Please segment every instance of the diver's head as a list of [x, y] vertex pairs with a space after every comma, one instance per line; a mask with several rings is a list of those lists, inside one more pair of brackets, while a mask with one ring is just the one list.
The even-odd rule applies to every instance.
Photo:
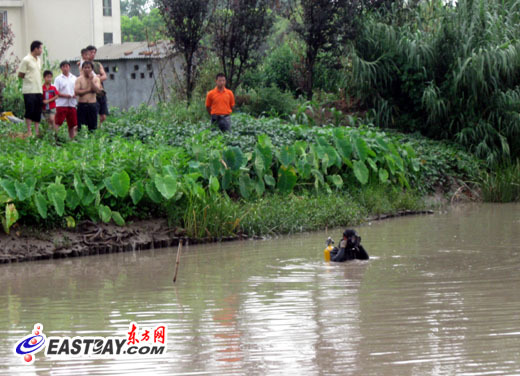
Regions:
[[361, 239], [362, 238], [358, 236], [355, 230], [350, 229], [346, 229], [343, 234], [344, 239], [347, 240], [349, 246], [359, 246]]

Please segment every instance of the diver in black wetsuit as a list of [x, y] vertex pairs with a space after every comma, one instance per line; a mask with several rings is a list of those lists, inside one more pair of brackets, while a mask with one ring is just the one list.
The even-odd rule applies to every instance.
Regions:
[[354, 230], [348, 229], [343, 232], [343, 238], [339, 244], [339, 248], [335, 247], [330, 253], [330, 260], [337, 262], [342, 262], [355, 259], [364, 260], [368, 260], [369, 258], [368, 254], [360, 243], [361, 239]]

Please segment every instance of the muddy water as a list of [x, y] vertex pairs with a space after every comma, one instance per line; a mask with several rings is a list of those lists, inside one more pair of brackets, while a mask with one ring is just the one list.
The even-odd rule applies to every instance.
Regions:
[[[358, 228], [372, 260], [329, 265], [321, 260], [326, 232], [305, 234], [265, 241], [249, 241], [188, 247], [183, 252], [177, 284], [171, 285], [176, 250], [172, 249], [0, 266], [0, 374], [115, 374], [129, 372], [163, 374], [221, 374], [455, 375], [520, 374], [520, 204], [463, 206], [430, 216], [408, 217], [374, 223]], [[46, 336], [124, 336], [131, 320], [149, 328], [160, 323], [169, 324], [167, 356], [161, 359], [52, 360], [39, 353], [31, 366], [13, 354], [13, 345], [32, 330], [34, 323], [42, 322]], [[341, 230], [331, 233], [336, 238]]]

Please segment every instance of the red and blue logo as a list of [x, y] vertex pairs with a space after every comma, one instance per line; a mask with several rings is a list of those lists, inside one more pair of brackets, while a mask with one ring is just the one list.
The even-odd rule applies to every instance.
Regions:
[[43, 333], [43, 325], [39, 323], [34, 325], [34, 329], [31, 335], [25, 337], [17, 343], [14, 350], [16, 355], [23, 357], [23, 360], [29, 364], [33, 363], [35, 359], [34, 355], [40, 351], [45, 348], [46, 341], [47, 341], [46, 337]]

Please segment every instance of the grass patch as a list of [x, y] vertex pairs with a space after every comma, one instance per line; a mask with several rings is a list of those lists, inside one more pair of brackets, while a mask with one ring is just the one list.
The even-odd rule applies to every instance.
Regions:
[[520, 200], [520, 160], [515, 163], [500, 166], [489, 172], [483, 172], [481, 179], [481, 187], [483, 200], [487, 202], [514, 202]]

